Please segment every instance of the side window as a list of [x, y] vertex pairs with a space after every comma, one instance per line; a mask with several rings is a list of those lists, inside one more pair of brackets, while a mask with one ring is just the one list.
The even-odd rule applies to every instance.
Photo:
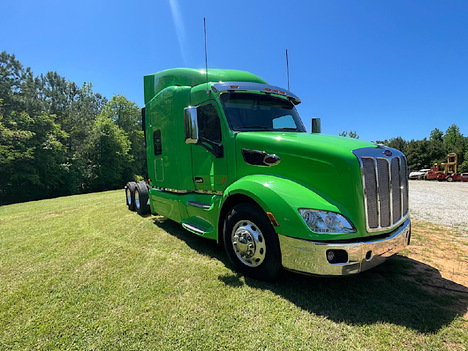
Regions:
[[153, 134], [154, 150], [155, 157], [156, 156], [158, 156], [162, 154], [161, 136], [161, 132], [160, 130], [156, 130]]
[[217, 143], [221, 142], [221, 130], [219, 117], [215, 107], [210, 104], [208, 105], [200, 106], [197, 111], [198, 115], [198, 120], [199, 134], [200, 138], [205, 138]]

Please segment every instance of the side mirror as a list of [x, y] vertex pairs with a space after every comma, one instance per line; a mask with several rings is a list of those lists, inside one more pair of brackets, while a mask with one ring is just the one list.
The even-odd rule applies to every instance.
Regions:
[[197, 144], [199, 140], [198, 126], [197, 107], [186, 107], [184, 110], [184, 117], [185, 139], [185, 144]]
[[321, 133], [321, 120], [320, 118], [312, 117], [311, 133]]

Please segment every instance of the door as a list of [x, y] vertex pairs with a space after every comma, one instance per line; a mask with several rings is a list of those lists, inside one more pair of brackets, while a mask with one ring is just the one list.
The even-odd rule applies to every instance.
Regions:
[[213, 192], [222, 192], [226, 188], [227, 166], [227, 161], [224, 152], [222, 133], [219, 113], [216, 106], [212, 103], [208, 103], [197, 108], [197, 114], [199, 133], [199, 144], [192, 144], [192, 172], [195, 189], [200, 191]]

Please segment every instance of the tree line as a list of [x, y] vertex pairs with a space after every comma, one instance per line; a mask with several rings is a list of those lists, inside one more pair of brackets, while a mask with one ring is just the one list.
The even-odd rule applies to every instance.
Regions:
[[121, 95], [114, 96], [109, 100], [94, 91], [91, 83], [84, 83], [80, 86], [53, 72], [35, 76], [29, 67], [25, 68], [14, 56], [5, 52], [0, 52], [0, 205], [10, 203], [67, 195], [120, 188], [130, 179], [141, 179], [146, 176], [146, 160], [140, 110], [138, 106]]
[[[94, 91], [91, 83], [84, 83], [80, 86], [53, 72], [35, 76], [29, 67], [25, 68], [13, 55], [1, 51], [0, 56], [0, 205], [52, 197], [120, 188], [130, 179], [140, 180], [146, 177], [146, 157], [140, 110], [138, 106], [121, 95], [114, 96], [109, 100]], [[468, 172], [468, 137], [464, 137], [455, 123], [444, 132], [436, 128], [430, 134], [429, 138], [407, 141], [399, 137], [376, 142], [401, 150], [407, 155], [409, 170], [429, 168], [436, 162], [445, 162], [447, 153], [457, 152], [460, 172]], [[339, 135], [359, 138], [356, 131], [351, 131]]]
[[[401, 137], [397, 137], [389, 139], [376, 141], [377, 144], [382, 144], [399, 150], [406, 154], [409, 170], [413, 170], [428, 169], [434, 166], [435, 163], [442, 163], [447, 162], [447, 155], [450, 153], [457, 153], [458, 157], [458, 172], [468, 172], [468, 138], [461, 133], [460, 128], [455, 124], [453, 124], [444, 132], [436, 128], [431, 131], [429, 138], [425, 138], [421, 140], [405, 140]], [[356, 131], [344, 131], [339, 134], [340, 136], [360, 139]]]
[[429, 138], [425, 138], [421, 140], [413, 140], [407, 141], [400, 137], [391, 138], [390, 140], [377, 141], [377, 143], [381, 143], [387, 146], [395, 148], [401, 151], [406, 155], [408, 163], [409, 170], [416, 170], [433, 167], [435, 163], [447, 162], [447, 153], [457, 153], [458, 157], [458, 172], [468, 172], [468, 138], [461, 133], [460, 128], [454, 123], [444, 132], [436, 128], [431, 131]]

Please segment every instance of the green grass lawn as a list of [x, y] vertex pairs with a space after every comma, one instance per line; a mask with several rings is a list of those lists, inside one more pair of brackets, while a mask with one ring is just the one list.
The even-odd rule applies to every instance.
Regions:
[[[345, 350], [351, 349], [368, 350], [428, 349], [464, 350], [468, 349], [468, 321], [463, 317], [467, 309], [468, 288], [451, 282], [452, 289], [427, 289], [424, 274], [431, 276], [431, 281], [444, 280], [436, 270], [417, 261], [399, 255], [372, 270], [353, 277], [319, 278], [283, 272], [277, 281], [268, 283], [245, 278], [232, 271], [222, 248], [182, 229], [180, 225], [156, 216], [142, 217], [126, 209], [123, 190], [52, 199], [0, 207], [0, 350], [16, 349], [139, 350], [305, 350], [312, 349]], [[426, 273], [415, 277], [415, 271]]]

